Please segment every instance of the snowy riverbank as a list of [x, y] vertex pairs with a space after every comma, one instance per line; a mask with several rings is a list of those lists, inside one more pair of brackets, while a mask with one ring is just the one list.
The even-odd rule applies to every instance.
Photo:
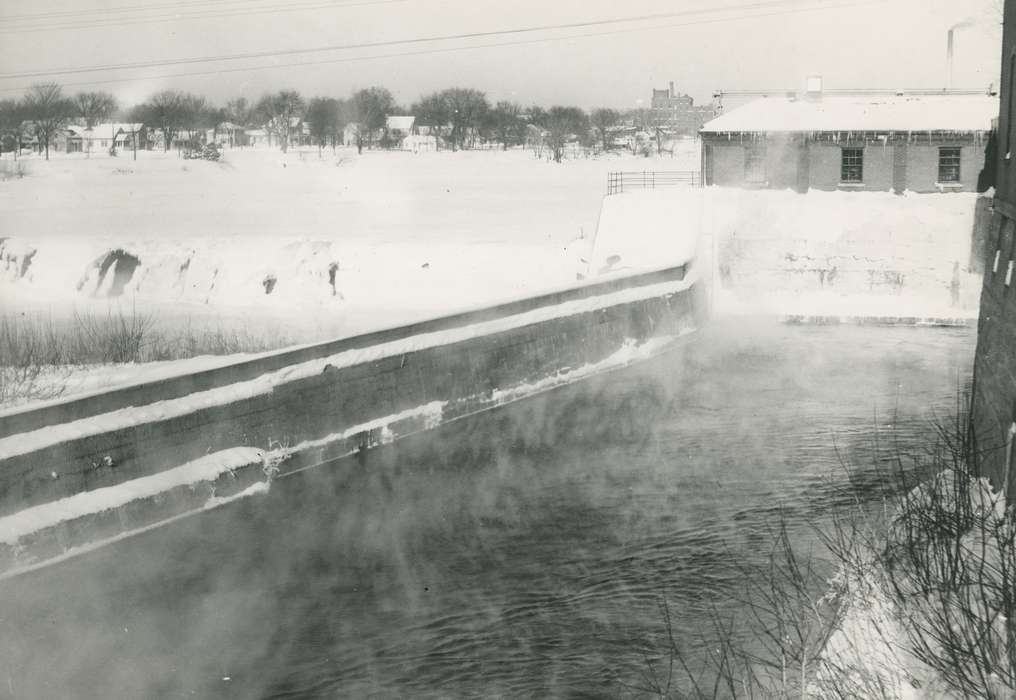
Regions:
[[[604, 196], [607, 173], [619, 170], [685, 170], [698, 168], [698, 145], [689, 141], [672, 157], [645, 159], [622, 155], [548, 163], [524, 151], [411, 154], [402, 152], [308, 151], [230, 150], [221, 163], [183, 160], [175, 153], [141, 152], [139, 159], [70, 157], [24, 160], [27, 176], [0, 184], [5, 236], [0, 237], [0, 295], [10, 319], [28, 318], [59, 329], [73, 326], [80, 315], [142, 318], [155, 324], [165, 340], [197, 326], [218, 334], [263, 335], [289, 345], [339, 337], [539, 293], [587, 278], [644, 271], [695, 256], [717, 314], [782, 316], [805, 322], [880, 318], [962, 322], [976, 317], [981, 277], [967, 271], [976, 197], [972, 194], [912, 194], [768, 191], [681, 187]], [[189, 370], [194, 364], [177, 359], [175, 365], [51, 369], [42, 378], [67, 377], [58, 393], [128, 377], [130, 382]], [[231, 351], [268, 349], [273, 344], [246, 343]], [[171, 348], [150, 359], [181, 357]]]

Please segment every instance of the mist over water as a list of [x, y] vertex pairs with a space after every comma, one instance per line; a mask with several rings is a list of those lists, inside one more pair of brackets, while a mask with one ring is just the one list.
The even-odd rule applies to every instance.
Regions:
[[819, 522], [843, 506], [843, 486], [874, 475], [874, 437], [892, 438], [903, 451], [921, 451], [935, 439], [931, 419], [950, 416], [971, 373], [975, 330], [810, 326], [722, 321], [709, 325], [682, 347], [655, 360], [464, 421], [402, 443], [277, 482], [268, 496], [187, 520], [71, 562], [0, 584], [0, 697], [302, 698], [309, 697], [618, 697], [664, 649], [660, 599], [667, 600], [679, 642], [696, 651], [714, 605], [737, 614], [738, 564], [765, 563], [773, 517], [781, 511], [795, 528], [795, 544], [805, 550], [815, 543], [807, 523]]

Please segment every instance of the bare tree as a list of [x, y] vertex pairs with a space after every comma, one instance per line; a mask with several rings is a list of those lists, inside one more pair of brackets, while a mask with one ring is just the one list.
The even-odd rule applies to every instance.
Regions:
[[309, 127], [311, 137], [318, 146], [320, 151], [330, 140], [334, 146], [337, 136], [340, 119], [340, 106], [339, 101], [333, 98], [312, 98], [309, 102], [305, 119]]
[[555, 162], [561, 162], [566, 144], [575, 137], [581, 139], [584, 135], [588, 128], [588, 117], [581, 108], [555, 106], [548, 111], [546, 120], [547, 142], [551, 150]]
[[20, 148], [23, 131], [22, 126], [24, 119], [22, 106], [16, 100], [10, 99], [0, 100], [0, 155], [6, 150], [12, 150], [17, 158]]
[[48, 160], [50, 140], [70, 121], [74, 113], [74, 107], [71, 101], [64, 97], [61, 86], [55, 83], [42, 83], [31, 86], [22, 103], [25, 118], [31, 121], [34, 134], [38, 140], [40, 146], [44, 147], [46, 160]]
[[522, 107], [516, 103], [505, 101], [499, 101], [491, 112], [493, 129], [504, 150], [519, 141], [521, 131], [519, 126], [524, 124], [521, 116]]
[[443, 130], [450, 121], [450, 114], [448, 105], [440, 93], [434, 93], [423, 98], [411, 107], [412, 111], [416, 117], [417, 124], [427, 127], [435, 137], [435, 149], [440, 151], [440, 144]]
[[593, 111], [590, 116], [590, 122], [601, 138], [602, 144], [604, 151], [609, 150], [610, 145], [608, 136], [609, 130], [620, 122], [621, 118], [620, 113], [614, 110], [606, 108], [601, 108]]
[[294, 129], [299, 129], [304, 115], [305, 107], [304, 101], [298, 92], [294, 90], [284, 90], [277, 93], [263, 96], [259, 101], [256, 110], [257, 114], [264, 120], [264, 128], [271, 134], [275, 135], [283, 152], [287, 152], [291, 136]]
[[489, 105], [483, 92], [474, 89], [452, 88], [440, 93], [447, 105], [451, 126], [451, 139], [453, 148], [464, 148], [467, 143], [467, 138], [471, 137], [481, 125], [489, 109]]
[[369, 145], [373, 144], [375, 135], [385, 127], [387, 116], [394, 113], [395, 107], [395, 101], [390, 91], [380, 86], [375, 86], [359, 90], [351, 98], [356, 121], [359, 125], [357, 140], [358, 150], [362, 152], [363, 142], [365, 134]]
[[[206, 123], [212, 131], [212, 142], [217, 141], [218, 134], [223, 124], [230, 121], [228, 111], [224, 108], [206, 106], [202, 121]], [[230, 134], [230, 142], [232, 142], [232, 137]]]
[[179, 91], [171, 90], [166, 90], [155, 95], [147, 102], [135, 108], [133, 112], [133, 120], [142, 122], [154, 129], [160, 131], [163, 137], [164, 151], [168, 151], [175, 136], [183, 126], [185, 120], [184, 107], [185, 95]]
[[240, 97], [227, 102], [225, 109], [229, 120], [239, 126], [245, 127], [250, 125], [254, 114], [254, 106], [250, 104], [246, 98]]
[[76, 115], [84, 121], [86, 127], [90, 129], [99, 123], [112, 117], [117, 109], [117, 103], [114, 97], [106, 92], [79, 92], [73, 99]]
[[[73, 99], [76, 116], [84, 121], [86, 128], [90, 131], [99, 123], [108, 119], [117, 111], [117, 102], [111, 94], [104, 92], [79, 92]], [[92, 139], [88, 139], [88, 144], [90, 153]]]

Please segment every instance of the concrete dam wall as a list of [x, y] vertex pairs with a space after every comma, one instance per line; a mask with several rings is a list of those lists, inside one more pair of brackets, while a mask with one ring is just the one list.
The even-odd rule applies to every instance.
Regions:
[[0, 416], [0, 575], [12, 575], [183, 516], [266, 490], [273, 480], [611, 369], [616, 369], [669, 348], [695, 329], [698, 308], [692, 276], [685, 265], [629, 277], [615, 278], [494, 307], [285, 352], [237, 365]]

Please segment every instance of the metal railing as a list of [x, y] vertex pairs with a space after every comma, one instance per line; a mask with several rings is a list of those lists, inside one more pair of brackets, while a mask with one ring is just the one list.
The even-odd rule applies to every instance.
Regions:
[[643, 171], [639, 172], [608, 172], [608, 181], [607, 194], [611, 195], [623, 192], [627, 189], [651, 189], [680, 186], [698, 186], [700, 182], [700, 173], [696, 171]]

